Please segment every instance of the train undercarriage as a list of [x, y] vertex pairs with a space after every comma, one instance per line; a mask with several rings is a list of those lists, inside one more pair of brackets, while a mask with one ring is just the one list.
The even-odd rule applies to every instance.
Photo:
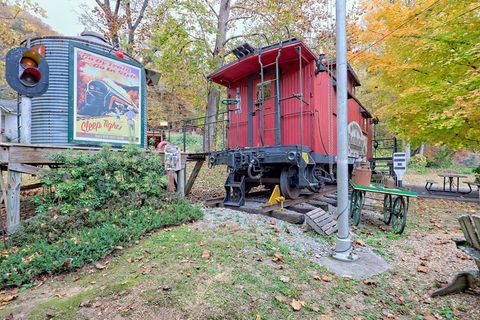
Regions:
[[319, 192], [326, 184], [335, 183], [335, 167], [333, 157], [315, 154], [308, 148], [295, 145], [290, 146], [247, 148], [235, 150], [227, 150], [211, 153], [209, 160], [209, 165], [227, 165], [229, 169], [229, 174], [225, 183], [226, 196], [223, 204], [234, 206], [242, 206], [245, 202], [245, 197], [252, 188], [262, 185], [271, 190], [278, 184], [284, 197], [291, 199], [295, 199], [299, 197], [302, 189], [307, 189], [312, 192]]

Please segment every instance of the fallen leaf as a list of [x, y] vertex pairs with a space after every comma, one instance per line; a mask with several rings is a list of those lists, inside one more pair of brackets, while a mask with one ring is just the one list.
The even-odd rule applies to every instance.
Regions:
[[72, 258], [69, 258], [63, 263], [63, 267], [68, 267], [71, 263], [73, 260]]
[[361, 246], [365, 246], [365, 242], [361, 239], [357, 239], [356, 238], [355, 243]]
[[286, 276], [280, 276], [280, 281], [286, 283], [288, 283], [290, 281], [290, 277]]
[[256, 314], [256, 320], [261, 320], [261, 318], [260, 314]]
[[206, 260], [210, 259], [211, 255], [209, 251], [208, 250], [204, 250], [202, 253], [202, 257], [205, 261]]
[[15, 299], [17, 298], [18, 294], [7, 294], [0, 297], [0, 301], [2, 304], [9, 303]]
[[276, 295], [275, 298], [278, 301], [284, 303], [288, 302], [288, 299], [285, 297], [281, 295]]
[[91, 304], [90, 300], [83, 300], [85, 301], [81, 301], [79, 305], [81, 307], [90, 307], [91, 305]]
[[332, 281], [332, 277], [328, 275], [324, 275], [322, 278], [323, 281], [326, 282], [330, 282]]
[[167, 291], [171, 290], [171, 286], [167, 285], [164, 285], [162, 288], [163, 291]]
[[102, 270], [106, 268], [106, 266], [98, 262], [96, 263], [94, 264], [96, 265], [94, 265], [96, 269]]
[[291, 303], [290, 301], [290, 306], [292, 307], [294, 311], [299, 311], [305, 304], [305, 302], [300, 300], [292, 299]]
[[364, 289], [366, 290], [362, 290], [362, 293], [366, 296], [371, 296], [372, 292], [368, 290]]
[[364, 284], [369, 285], [376, 285], [377, 283], [378, 282], [372, 279], [365, 279], [363, 282]]
[[317, 275], [315, 275], [314, 274], [313, 279], [317, 280], [321, 280], [321, 277]]
[[420, 266], [417, 267], [417, 271], [423, 273], [428, 273], [429, 269], [425, 266], [420, 265]]
[[321, 315], [316, 319], [319, 320], [333, 320], [335, 319], [327, 315]]
[[279, 253], [275, 253], [272, 259], [272, 261], [277, 262], [283, 262], [283, 258], [284, 258], [283, 254]]
[[319, 311], [319, 307], [316, 305], [312, 305], [310, 309], [315, 312], [318, 312]]
[[91, 281], [90, 284], [92, 284], [92, 285], [97, 283], [95, 282], [97, 281]]
[[125, 249], [121, 246], [116, 246], [115, 249], [118, 250], [123, 250]]

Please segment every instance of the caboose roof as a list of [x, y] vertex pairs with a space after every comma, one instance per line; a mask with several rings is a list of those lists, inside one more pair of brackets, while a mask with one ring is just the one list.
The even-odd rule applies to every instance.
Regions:
[[316, 58], [315, 54], [301, 41], [296, 39], [292, 39], [285, 41], [256, 50], [254, 52], [227, 64], [210, 74], [207, 79], [222, 85], [227, 86], [231, 83], [251, 75], [259, 73], [259, 55], [261, 55], [261, 61], [264, 66], [274, 64], [276, 60], [278, 52], [281, 48], [279, 59], [279, 64], [292, 61], [298, 60], [299, 54], [297, 47], [301, 47], [301, 54], [304, 61], [308, 63], [315, 60]]

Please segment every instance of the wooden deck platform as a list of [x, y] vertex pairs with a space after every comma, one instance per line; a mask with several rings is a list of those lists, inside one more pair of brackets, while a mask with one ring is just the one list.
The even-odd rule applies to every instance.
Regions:
[[[14, 232], [20, 221], [20, 187], [22, 174], [36, 175], [42, 166], [62, 165], [48, 159], [50, 154], [52, 154], [70, 150], [82, 152], [96, 152], [102, 149], [98, 147], [72, 146], [43, 145], [31, 144], [0, 143], [0, 185], [1, 191], [0, 200], [0, 204], [4, 203], [7, 214], [7, 221], [6, 225], [7, 233], [10, 234]], [[179, 195], [183, 197], [189, 193], [204, 162], [209, 154], [205, 153], [182, 153], [182, 169], [177, 172], [177, 191]], [[195, 165], [187, 182], [185, 176], [187, 162], [195, 162]], [[5, 184], [3, 177], [4, 170], [8, 175], [7, 183]], [[159, 153], [163, 160], [165, 154]]]

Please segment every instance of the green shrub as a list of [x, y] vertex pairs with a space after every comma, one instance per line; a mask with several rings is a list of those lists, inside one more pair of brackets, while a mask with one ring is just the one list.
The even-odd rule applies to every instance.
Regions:
[[480, 164], [478, 167], [472, 170], [472, 171], [475, 175], [475, 181], [476, 183], [480, 183]]
[[163, 226], [177, 225], [200, 218], [202, 213], [199, 209], [165, 191], [164, 172], [161, 159], [155, 152], [145, 153], [136, 147], [128, 146], [121, 153], [105, 147], [98, 153], [68, 153], [53, 155], [54, 160], [64, 164], [57, 169], [45, 170], [39, 176], [41, 182], [52, 190], [48, 195], [36, 198], [37, 215], [23, 222], [10, 240], [11, 247], [1, 251], [0, 260], [0, 286], [18, 286], [32, 283], [35, 277], [44, 274], [53, 274], [80, 267], [86, 263], [93, 262], [114, 251], [117, 246], [125, 246], [140, 238], [145, 233]]
[[427, 160], [427, 167], [438, 168], [448, 168], [452, 166], [453, 154], [453, 152], [446, 147], [441, 147], [433, 154], [433, 158]]
[[426, 171], [427, 161], [426, 157], [424, 155], [420, 154], [413, 155], [410, 159], [408, 164], [411, 169], [419, 173], [423, 173]]
[[188, 133], [185, 134], [185, 139], [184, 137], [183, 133], [178, 133], [180, 134], [171, 134], [169, 141], [173, 144], [178, 146], [183, 151], [184, 141], [185, 140], [186, 150], [186, 151], [191, 152], [202, 152], [203, 150], [203, 136], [201, 135], [196, 134]]
[[421, 154], [417, 154], [413, 156], [412, 156], [409, 161], [410, 165], [416, 167], [425, 167], [427, 164], [427, 160], [425, 156]]

